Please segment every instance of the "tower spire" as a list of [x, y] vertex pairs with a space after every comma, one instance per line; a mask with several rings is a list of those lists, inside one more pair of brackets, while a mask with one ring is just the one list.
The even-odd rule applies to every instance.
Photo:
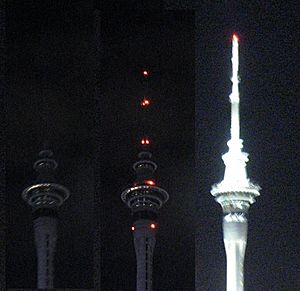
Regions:
[[227, 142], [229, 150], [222, 156], [225, 166], [224, 180], [219, 183], [212, 186], [211, 193], [217, 202], [221, 204], [223, 211], [223, 236], [227, 259], [227, 291], [244, 291], [243, 269], [245, 252], [247, 240], [247, 228], [248, 224], [247, 220], [248, 210], [251, 204], [255, 203], [255, 199], [259, 194], [260, 187], [254, 184], [248, 179], [246, 169], [246, 164], [248, 160], [248, 154], [242, 151], [243, 146], [243, 142], [240, 138], [239, 119], [239, 90], [238, 85], [239, 81], [238, 72], [238, 36], [234, 34], [232, 40], [232, 92], [230, 96], [231, 110], [231, 139]]
[[[154, 175], [157, 167], [156, 163], [151, 160], [152, 156], [149, 149], [151, 145], [151, 140], [147, 137], [141, 137], [140, 144], [141, 150], [138, 156], [138, 161], [134, 163], [133, 168], [136, 174], [136, 179], [134, 183], [122, 192], [121, 197], [122, 201], [131, 209], [133, 216], [133, 223], [132, 228], [136, 255], [137, 269], [136, 291], [153, 291], [152, 276], [152, 266], [154, 249], [156, 241], [157, 219], [158, 211], [168, 199], [169, 197], [168, 193], [162, 188], [157, 185]], [[143, 115], [145, 115], [145, 110], [151, 106], [151, 100], [145, 97], [142, 100], [140, 104]], [[149, 72], [145, 70], [143, 73], [144, 78], [149, 78]], [[144, 126], [142, 129], [144, 135]]]
[[231, 57], [232, 65], [232, 79], [231, 77], [232, 85], [232, 91], [230, 95], [231, 109], [231, 140], [237, 141], [238, 142], [239, 141], [240, 129], [239, 122], [240, 124], [239, 117], [239, 100], [240, 102], [239, 95], [239, 80], [238, 71], [239, 65], [238, 38], [236, 34], [234, 34], [232, 40], [232, 59]]

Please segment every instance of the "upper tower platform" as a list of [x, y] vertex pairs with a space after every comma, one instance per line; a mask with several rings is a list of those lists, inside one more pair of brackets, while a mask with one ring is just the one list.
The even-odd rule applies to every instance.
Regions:
[[168, 200], [169, 196], [167, 192], [156, 184], [154, 177], [154, 173], [157, 167], [156, 163], [151, 161], [152, 153], [145, 151], [138, 154], [139, 160], [132, 166], [136, 173], [136, 180], [131, 187], [124, 190], [121, 195], [122, 200], [133, 212], [148, 211], [156, 213], [159, 208]]
[[68, 189], [63, 186], [59, 184], [55, 183], [54, 174], [55, 170], [58, 166], [57, 162], [53, 158], [53, 152], [49, 150], [44, 150], [39, 153], [40, 160], [39, 158], [34, 164], [33, 167], [38, 173], [38, 177], [36, 183], [24, 189], [22, 196], [24, 200], [28, 202], [29, 205], [33, 207], [34, 210], [40, 209], [42, 208], [55, 209], [62, 205], [64, 201], [68, 198], [70, 194]]

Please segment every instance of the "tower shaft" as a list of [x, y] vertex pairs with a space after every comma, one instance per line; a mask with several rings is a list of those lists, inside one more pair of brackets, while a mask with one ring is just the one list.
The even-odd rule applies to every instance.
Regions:
[[136, 255], [137, 265], [137, 270], [136, 291], [152, 291], [152, 278], [153, 254], [156, 240], [155, 235], [155, 230], [149, 227], [153, 221], [147, 220], [137, 220], [134, 225], [135, 229], [134, 234], [134, 243]]
[[55, 217], [47, 216], [41, 216], [34, 219], [34, 232], [37, 255], [38, 270], [37, 275], [37, 289], [54, 289], [54, 261], [57, 237], [57, 220]]
[[223, 234], [227, 260], [227, 286], [226, 290], [235, 291], [243, 291], [244, 289], [243, 267], [244, 263], [244, 258], [247, 240], [247, 220], [243, 216], [235, 215], [232, 217], [231, 215], [227, 215], [223, 220]]

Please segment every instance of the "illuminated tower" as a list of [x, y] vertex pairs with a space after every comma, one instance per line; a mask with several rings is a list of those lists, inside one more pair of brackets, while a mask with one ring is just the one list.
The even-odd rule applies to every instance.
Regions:
[[260, 187], [254, 184], [248, 179], [246, 169], [246, 163], [248, 160], [248, 154], [242, 151], [243, 146], [240, 138], [239, 117], [239, 92], [238, 85], [239, 81], [238, 72], [238, 37], [233, 34], [232, 47], [232, 92], [230, 96], [231, 108], [231, 138], [228, 142], [228, 152], [222, 156], [225, 166], [225, 172], [223, 181], [212, 186], [211, 193], [217, 202], [221, 204], [223, 211], [223, 235], [227, 259], [227, 291], [244, 291], [243, 269], [245, 251], [247, 240], [247, 216], [250, 205], [254, 203], [256, 198], [259, 194]]
[[[158, 166], [151, 159], [152, 155], [149, 151], [150, 141], [148, 137], [143, 137], [140, 142], [141, 143], [142, 151], [138, 154], [139, 159], [133, 166], [133, 168], [136, 173], [136, 179], [132, 186], [123, 191], [121, 195], [122, 201], [132, 210], [133, 218], [132, 233], [133, 231], [134, 242], [137, 264], [137, 272], [136, 291], [152, 291], [152, 272], [153, 254], [156, 240], [157, 222], [157, 216], [159, 208], [168, 200], [169, 196], [165, 190], [157, 186], [154, 177], [154, 173]], [[143, 111], [150, 106], [150, 100], [147, 98], [143, 98], [140, 105]], [[144, 77], [148, 77], [147, 71], [143, 71]]]
[[35, 161], [33, 168], [38, 172], [38, 176], [36, 183], [24, 189], [22, 196], [32, 208], [35, 240], [37, 252], [37, 263], [38, 267], [37, 276], [37, 289], [53, 289], [54, 273], [54, 258], [56, 246], [57, 234], [57, 213], [58, 209], [69, 196], [69, 191], [64, 187], [56, 183], [54, 177], [54, 172], [58, 165], [56, 161], [52, 159], [53, 153], [49, 150], [44, 150], [39, 153], [39, 160]]

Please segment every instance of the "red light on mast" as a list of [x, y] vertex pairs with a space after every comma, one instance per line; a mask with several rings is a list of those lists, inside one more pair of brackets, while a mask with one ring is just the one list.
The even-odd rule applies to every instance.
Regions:
[[239, 38], [237, 34], [233, 34], [232, 39], [234, 41], [235, 41], [239, 42]]
[[146, 77], [150, 76], [149, 75], [149, 72], [146, 70], [143, 71], [143, 76]]
[[134, 231], [135, 229], [134, 225], [133, 227], [132, 225], [131, 230]]
[[140, 143], [143, 145], [149, 145], [150, 143], [149, 139], [147, 138], [142, 138]]
[[156, 227], [156, 226], [153, 222], [151, 225], [150, 223], [150, 228], [153, 229], [157, 228]]
[[155, 181], [153, 180], [144, 180], [144, 183], [149, 185], [154, 186], [155, 185]]
[[141, 102], [141, 106], [144, 107], [146, 107], [150, 105], [150, 100], [146, 98], [144, 98]]

